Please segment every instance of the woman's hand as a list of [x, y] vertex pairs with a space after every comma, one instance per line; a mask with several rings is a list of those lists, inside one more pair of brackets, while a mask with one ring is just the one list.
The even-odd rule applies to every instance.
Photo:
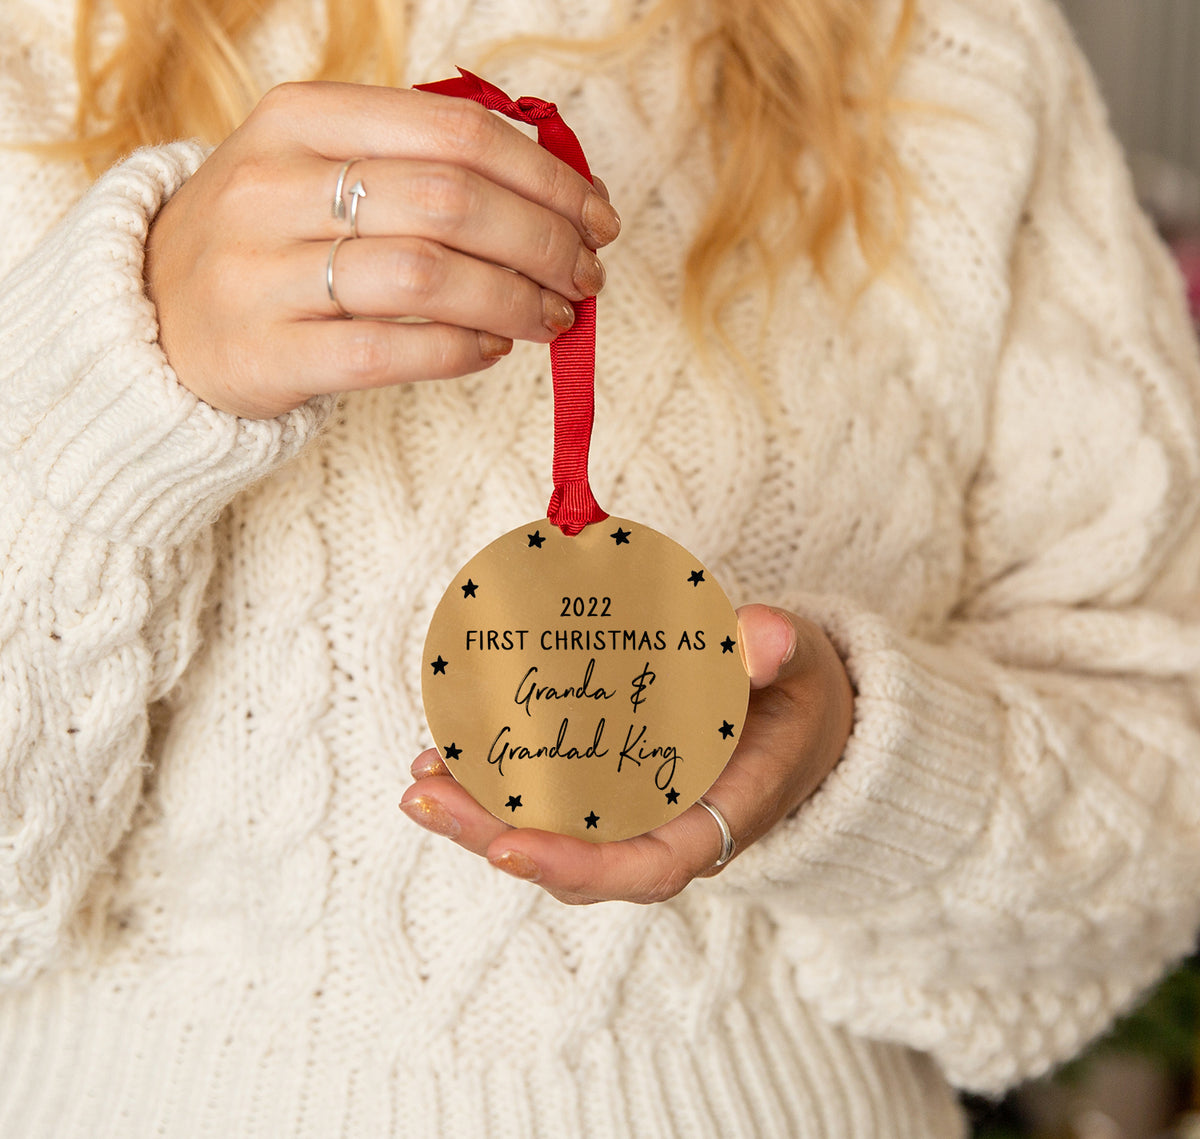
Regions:
[[[573, 323], [571, 302], [599, 292], [605, 275], [594, 250], [616, 238], [620, 220], [596, 188], [516, 128], [470, 101], [423, 92], [327, 83], [300, 83], [276, 87], [157, 215], [147, 244], [146, 287], [158, 310], [161, 343], [180, 381], [211, 405], [240, 415], [265, 418], [293, 409], [314, 394], [461, 375], [485, 368], [509, 351], [514, 338], [548, 343]], [[334, 259], [335, 297], [356, 320], [341, 318], [326, 288], [331, 243], [350, 234], [350, 222], [333, 217], [332, 205], [340, 168], [355, 157], [344, 183], [345, 196], [360, 180], [367, 194], [357, 200], [358, 240], [344, 241]], [[395, 323], [395, 317], [423, 317], [424, 323]]]
[[[739, 627], [752, 689], [747, 721], [730, 763], [705, 796], [727, 820], [739, 850], [743, 850], [795, 810], [813, 792], [840, 757], [852, 728], [854, 697], [843, 664], [822, 629], [803, 618], [759, 605], [739, 609]], [[595, 844], [543, 831], [511, 828], [483, 809], [448, 773], [436, 750], [419, 755], [412, 768], [417, 781], [405, 792], [400, 806], [417, 822], [486, 858], [503, 871], [538, 884], [564, 902], [579, 904], [618, 899], [644, 903], [668, 900], [695, 878], [709, 875], [721, 850], [721, 837], [714, 819], [698, 804], [645, 835], [617, 842]]]

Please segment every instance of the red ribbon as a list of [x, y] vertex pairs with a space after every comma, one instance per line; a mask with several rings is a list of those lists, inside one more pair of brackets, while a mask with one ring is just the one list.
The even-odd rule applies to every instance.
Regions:
[[[554, 396], [554, 424], [553, 493], [546, 513], [550, 521], [568, 535], [576, 535], [586, 526], [609, 517], [594, 498], [588, 478], [588, 454], [594, 414], [595, 343], [595, 296], [574, 303], [576, 319], [571, 328], [557, 337], [550, 345]], [[590, 170], [576, 135], [565, 123], [554, 104], [531, 96], [512, 101], [502, 90], [460, 67], [460, 77], [417, 86], [418, 90], [470, 99], [520, 122], [536, 126], [539, 144], [591, 182]]]

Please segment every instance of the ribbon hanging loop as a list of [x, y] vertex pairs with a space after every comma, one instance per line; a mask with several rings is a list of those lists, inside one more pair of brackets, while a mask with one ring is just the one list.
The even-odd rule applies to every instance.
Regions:
[[[588, 456], [594, 416], [596, 297], [589, 297], [574, 303], [576, 318], [571, 328], [557, 337], [550, 345], [554, 398], [554, 424], [553, 491], [547, 511], [547, 518], [567, 535], [576, 535], [586, 526], [609, 517], [594, 498], [588, 477]], [[531, 96], [512, 101], [502, 90], [460, 67], [460, 77], [416, 86], [418, 90], [449, 96], [466, 98], [523, 123], [536, 127], [539, 144], [591, 182], [590, 170], [576, 134], [566, 125], [554, 104]]]

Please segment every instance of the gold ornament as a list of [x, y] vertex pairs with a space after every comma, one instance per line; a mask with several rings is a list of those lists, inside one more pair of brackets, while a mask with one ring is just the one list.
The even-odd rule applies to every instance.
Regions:
[[444, 595], [430, 624], [423, 661], [423, 697], [430, 729], [451, 773], [490, 813], [514, 826], [539, 828], [598, 842], [641, 834], [678, 815], [702, 796], [720, 774], [737, 744], [747, 710], [749, 686], [739, 646], [735, 611], [708, 570], [681, 546], [651, 528], [611, 516], [568, 538], [545, 518], [505, 534], [470, 560]]

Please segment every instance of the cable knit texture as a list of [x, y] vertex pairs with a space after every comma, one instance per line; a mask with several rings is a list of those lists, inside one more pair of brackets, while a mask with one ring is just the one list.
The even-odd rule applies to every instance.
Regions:
[[[398, 817], [409, 759], [430, 742], [419, 705], [420, 649], [432, 610], [455, 569], [494, 536], [539, 514], [549, 486], [552, 409], [546, 350], [525, 345], [483, 376], [314, 402], [275, 422], [242, 422], [208, 408], [179, 386], [160, 350], [141, 276], [143, 242], [153, 213], [205, 157], [186, 141], [136, 154], [88, 187], [75, 168], [6, 151], [0, 191], [0, 1134], [32, 1139], [231, 1136], [676, 1136], [947, 1139], [964, 1131], [948, 1082], [993, 1092], [1071, 1056], [1191, 946], [1200, 910], [1200, 372], [1175, 273], [1137, 209], [1091, 80], [1059, 15], [1044, 0], [925, 0], [903, 70], [893, 137], [913, 181], [906, 272], [874, 283], [847, 313], [801, 264], [785, 278], [765, 337], [753, 297], [730, 313], [731, 329], [763, 378], [758, 390], [730, 364], [700, 358], [678, 321], [682, 258], [711, 180], [684, 92], [688, 35], [677, 27], [656, 41], [654, 67], [582, 73], [568, 61], [506, 57], [488, 75], [507, 89], [557, 101], [625, 217], [601, 299], [593, 484], [608, 508], [666, 531], [710, 564], [736, 601], [763, 600], [805, 612], [827, 628], [857, 686], [856, 724], [844, 758], [811, 800], [720, 874], [660, 906], [568, 908]], [[70, 0], [13, 0], [0, 10], [0, 141], [65, 133], [73, 108]], [[409, 77], [431, 81], [515, 32], [599, 34], [612, 26], [607, 3], [418, 0]], [[304, 75], [316, 52], [307, 0], [283, 0], [261, 24], [249, 54], [263, 85]], [[838, 272], [857, 268], [846, 241]]]

